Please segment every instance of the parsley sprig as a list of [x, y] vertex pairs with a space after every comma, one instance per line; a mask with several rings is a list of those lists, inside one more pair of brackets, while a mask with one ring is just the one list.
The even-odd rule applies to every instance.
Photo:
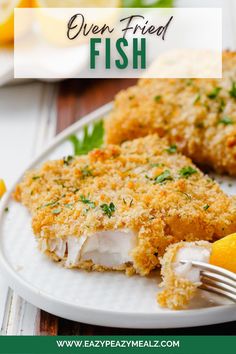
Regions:
[[95, 122], [90, 131], [88, 127], [89, 126], [85, 126], [83, 130], [83, 137], [79, 139], [76, 135], [72, 135], [69, 137], [69, 141], [73, 144], [74, 151], [74, 155], [82, 155], [86, 154], [92, 150], [96, 148], [98, 148], [103, 144], [104, 130], [103, 120], [97, 122]]
[[174, 1], [175, 0], [155, 0], [151, 1], [139, 0], [122, 0], [122, 6], [127, 8], [130, 7], [140, 8], [145, 7], [153, 7], [168, 8], [173, 7]]

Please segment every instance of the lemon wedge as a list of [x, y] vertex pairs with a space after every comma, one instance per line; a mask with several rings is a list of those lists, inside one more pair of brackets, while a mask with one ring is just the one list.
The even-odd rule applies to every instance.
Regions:
[[0, 181], [0, 198], [3, 196], [6, 191], [6, 186], [3, 180], [1, 178]]
[[210, 258], [210, 263], [217, 266], [224, 268], [236, 273], [236, 233], [229, 235], [217, 241], [212, 244], [212, 252]]
[[13, 41], [14, 37], [14, 8], [17, 7], [31, 7], [32, 4], [31, 0], [0, 0], [0, 44], [9, 42]]

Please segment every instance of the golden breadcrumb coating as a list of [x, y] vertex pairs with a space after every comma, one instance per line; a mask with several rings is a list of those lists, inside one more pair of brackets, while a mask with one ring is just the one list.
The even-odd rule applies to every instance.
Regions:
[[[183, 278], [179, 276], [175, 273], [173, 268], [176, 256], [181, 247], [185, 247], [192, 244], [188, 242], [180, 242], [173, 245], [171, 245], [167, 248], [166, 252], [161, 260], [161, 273], [163, 280], [160, 286], [164, 288], [163, 292], [158, 293], [157, 298], [158, 303], [163, 307], [166, 307], [175, 310], [179, 310], [185, 308], [189, 303], [196, 293], [197, 288], [202, 284], [199, 282], [193, 282], [187, 279]], [[204, 241], [193, 242], [195, 246], [199, 246], [211, 250], [211, 243]]]
[[106, 139], [107, 143], [115, 144], [150, 134], [156, 133], [161, 137], [166, 136], [171, 144], [176, 144], [181, 152], [192, 159], [196, 164], [208, 166], [221, 173], [226, 173], [236, 176], [236, 53], [226, 51], [223, 55], [223, 79], [141, 79], [137, 85], [120, 92], [116, 97], [113, 111], [106, 121]]
[[[59, 238], [64, 239], [68, 236], [74, 236], [79, 238], [83, 235], [89, 236], [99, 231], [107, 230], [126, 229], [134, 231], [138, 237], [138, 246], [132, 251], [133, 265], [136, 272], [145, 275], [159, 265], [159, 257], [163, 256], [165, 250], [168, 245], [183, 240], [191, 241], [200, 240], [214, 240], [236, 231], [236, 201], [223, 193], [218, 184], [205, 175], [192, 163], [190, 159], [174, 151], [170, 151], [167, 142], [156, 135], [152, 135], [125, 143], [120, 146], [116, 145], [110, 145], [103, 148], [94, 150], [85, 156], [63, 159], [44, 163], [40, 169], [27, 172], [22, 182], [17, 186], [14, 197], [28, 208], [32, 214], [32, 227], [37, 239], [52, 239]], [[91, 269], [91, 264], [85, 263], [82, 268]]]

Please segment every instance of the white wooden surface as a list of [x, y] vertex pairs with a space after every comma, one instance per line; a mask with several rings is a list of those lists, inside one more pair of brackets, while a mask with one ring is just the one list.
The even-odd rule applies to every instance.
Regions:
[[[18, 176], [34, 156], [38, 154], [41, 150], [55, 134], [56, 118], [56, 108], [55, 104], [56, 92], [56, 86], [50, 84], [36, 83], [30, 84], [11, 86], [0, 88], [0, 175], [6, 182], [8, 188], [12, 185]], [[0, 326], [2, 334], [17, 335], [29, 335], [37, 333], [39, 320], [39, 310], [16, 295], [7, 286], [6, 281], [0, 277]]]
[[[56, 93], [56, 85], [39, 83], [20, 85], [4, 87], [0, 88], [0, 178], [4, 178], [9, 187], [28, 163], [49, 141], [55, 135], [56, 111], [55, 103]], [[2, 334], [19, 335], [26, 335], [37, 334], [39, 321], [39, 310], [34, 307], [23, 300], [11, 291], [8, 287], [4, 279], [0, 277], [0, 329]], [[184, 7], [222, 7], [223, 11], [223, 48], [236, 49], [236, 0], [176, 0], [177, 6]]]

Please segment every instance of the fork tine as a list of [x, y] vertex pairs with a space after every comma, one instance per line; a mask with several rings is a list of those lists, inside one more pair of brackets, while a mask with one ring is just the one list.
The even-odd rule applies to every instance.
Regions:
[[219, 282], [226, 284], [232, 287], [236, 290], [236, 282], [224, 276], [211, 272], [202, 270], [200, 273], [202, 277], [203, 276], [216, 281]]
[[201, 279], [202, 283], [207, 285], [214, 286], [216, 288], [217, 288], [228, 291], [229, 292], [236, 296], [236, 288], [223, 283], [218, 281], [216, 281], [207, 277], [203, 276]]
[[236, 281], [236, 274], [232, 272], [217, 266], [214, 266], [210, 264], [202, 262], [185, 260], [181, 260], [181, 263], [191, 263], [192, 265], [204, 270], [212, 272], [226, 277], [231, 280]]
[[214, 287], [210, 285], [202, 284], [199, 288], [203, 290], [204, 290], [221, 295], [227, 298], [228, 298], [233, 301], [236, 302], [236, 296], [227, 291], [217, 288]]

